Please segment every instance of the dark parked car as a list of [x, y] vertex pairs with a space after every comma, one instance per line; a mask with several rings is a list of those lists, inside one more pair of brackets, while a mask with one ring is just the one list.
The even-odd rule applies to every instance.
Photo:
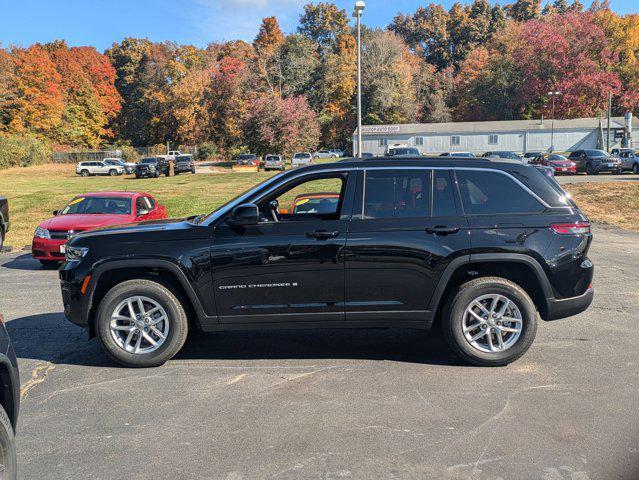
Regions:
[[0, 196], [0, 251], [4, 244], [4, 240], [8, 231], [10, 226], [9, 211], [9, 206], [7, 198], [3, 196]]
[[[538, 169], [517, 162], [482, 159], [401, 158], [320, 164], [281, 173], [248, 190], [210, 214], [178, 220], [149, 222], [82, 233], [72, 238], [66, 247], [67, 259], [59, 272], [66, 318], [97, 336], [107, 353], [122, 365], [144, 367], [162, 365], [182, 348], [189, 329], [209, 331], [307, 327], [441, 327], [454, 352], [469, 362], [487, 366], [508, 364], [523, 355], [534, 340], [538, 318], [553, 320], [581, 313], [592, 303], [593, 265], [587, 255], [592, 239], [588, 220], [556, 182], [545, 177]], [[319, 208], [305, 209], [301, 195], [320, 191], [328, 201]], [[296, 208], [285, 213], [278, 209], [297, 200]]]
[[189, 154], [180, 155], [175, 158], [174, 163], [174, 174], [179, 175], [180, 173], [189, 172], [195, 175], [195, 166], [193, 156]]
[[521, 162], [521, 157], [514, 152], [512, 151], [490, 151], [485, 153], [484, 152], [483, 157], [491, 157], [496, 158], [516, 160], [520, 160]]
[[569, 155], [568, 159], [576, 163], [577, 171], [581, 172], [585, 171], [589, 175], [595, 175], [601, 172], [611, 172], [616, 174], [620, 174], [622, 170], [621, 160], [602, 150], [594, 149], [586, 149], [584, 150], [575, 150]]
[[0, 314], [0, 431], [0, 478], [7, 480], [15, 480], [17, 476], [17, 466], [15, 436], [20, 406], [20, 383], [18, 365], [13, 346], [5, 327], [2, 314]]
[[543, 155], [543, 152], [537, 151], [529, 151], [525, 153], [524, 153], [522, 157], [521, 158], [524, 163], [528, 163], [537, 158]]
[[135, 176], [137, 178], [149, 177], [158, 178], [163, 173], [166, 177], [170, 176], [170, 161], [162, 157], [147, 157], [140, 160], [140, 162], [136, 165]]

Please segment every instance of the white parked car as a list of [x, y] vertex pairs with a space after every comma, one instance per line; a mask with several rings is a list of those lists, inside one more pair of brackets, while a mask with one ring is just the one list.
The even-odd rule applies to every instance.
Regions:
[[294, 168], [296, 167], [310, 165], [314, 163], [312, 154], [308, 152], [302, 152], [298, 153], [295, 153], [293, 157], [290, 165]]
[[313, 158], [320, 158], [324, 159], [329, 158], [339, 158], [343, 156], [343, 152], [341, 150], [335, 149], [327, 149], [323, 150], [319, 150], [313, 153]]
[[76, 174], [86, 177], [94, 175], [108, 175], [113, 176], [122, 175], [126, 173], [125, 167], [118, 165], [110, 165], [102, 161], [89, 161], [87, 162], [81, 162], [76, 165]]
[[122, 159], [118, 158], [106, 158], [102, 161], [108, 165], [122, 166], [125, 170], [127, 174], [134, 173], [136, 167], [136, 163], [126, 162]]

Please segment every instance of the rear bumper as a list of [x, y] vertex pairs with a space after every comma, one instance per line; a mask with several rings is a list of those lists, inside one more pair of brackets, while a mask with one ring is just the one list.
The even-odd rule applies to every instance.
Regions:
[[66, 255], [60, 252], [60, 246], [65, 244], [66, 240], [34, 238], [32, 242], [32, 257], [39, 260], [64, 261]]
[[590, 286], [585, 293], [579, 296], [557, 300], [553, 298], [548, 300], [548, 312], [546, 320], [555, 320], [564, 318], [579, 314], [587, 309], [593, 301], [594, 293], [594, 289]]

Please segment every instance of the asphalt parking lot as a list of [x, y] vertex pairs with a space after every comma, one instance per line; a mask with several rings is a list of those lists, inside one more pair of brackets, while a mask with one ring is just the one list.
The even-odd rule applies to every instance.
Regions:
[[18, 459], [21, 479], [312, 479], [539, 479], [543, 480], [638, 479], [639, 468], [639, 234], [596, 227], [591, 257], [596, 265], [594, 305], [578, 317], [540, 325], [536, 341], [525, 357], [506, 368], [467, 367], [450, 354], [438, 333], [398, 329], [253, 332], [216, 333], [191, 338], [182, 354], [159, 369], [131, 370], [114, 366], [101, 352], [95, 340], [87, 341], [83, 331], [64, 320], [56, 271], [43, 269], [24, 252], [0, 255], [0, 311], [4, 312], [20, 363], [23, 395], [18, 435]]

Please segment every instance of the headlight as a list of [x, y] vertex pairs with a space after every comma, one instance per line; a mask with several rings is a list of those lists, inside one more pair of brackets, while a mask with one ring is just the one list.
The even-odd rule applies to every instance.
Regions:
[[89, 249], [86, 247], [76, 247], [66, 245], [66, 261], [79, 261], [88, 253]]
[[50, 236], [50, 232], [46, 229], [38, 226], [35, 231], [35, 232], [34, 236], [38, 238], [48, 239], [52, 238]]

